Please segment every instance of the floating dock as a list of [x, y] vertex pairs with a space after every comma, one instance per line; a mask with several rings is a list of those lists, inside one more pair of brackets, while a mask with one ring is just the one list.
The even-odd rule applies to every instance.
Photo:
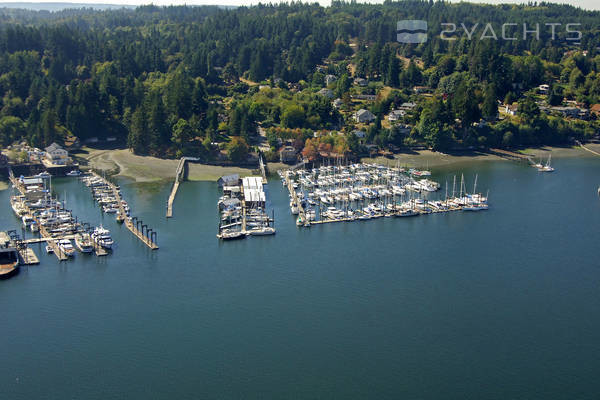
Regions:
[[35, 265], [39, 264], [39, 260], [33, 249], [29, 248], [30, 247], [26, 247], [18, 250], [19, 254], [19, 260], [21, 265]]
[[[151, 229], [143, 229], [148, 227], [142, 223], [142, 230], [138, 230], [138, 226], [141, 222], [135, 217], [132, 218], [124, 217], [125, 225], [130, 232], [151, 249], [156, 250], [159, 248], [156, 242], [156, 232]], [[123, 205], [123, 202], [118, 190], [114, 184], [101, 177], [97, 173], [92, 174], [97, 178], [103, 180], [112, 192], [119, 206], [118, 215], [125, 216], [127, 215]], [[146, 230], [146, 235], [144, 234], [144, 230]], [[151, 236], [149, 232], [152, 232]], [[133, 222], [134, 219], [136, 223]]]

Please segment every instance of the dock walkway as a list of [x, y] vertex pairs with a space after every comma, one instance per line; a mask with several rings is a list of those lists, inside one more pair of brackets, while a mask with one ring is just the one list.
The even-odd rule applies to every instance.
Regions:
[[[118, 203], [119, 209], [119, 214], [125, 218], [125, 224], [128, 230], [130, 230], [136, 237], [153, 250], [155, 250], [159, 248], [157, 244], [152, 240], [146, 236], [142, 232], [138, 230], [136, 225], [133, 223], [131, 218], [125, 216], [127, 215], [125, 211], [121, 197], [118, 190], [114, 184], [104, 179], [104, 180], [109, 187], [113, 193], [113, 195]], [[93, 173], [96, 177], [100, 178], [99, 174]], [[104, 255], [100, 254], [96, 253], [99, 255]]]
[[189, 161], [199, 161], [199, 158], [193, 157], [182, 157], [179, 162], [176, 172], [175, 179], [170, 195], [167, 202], [167, 208], [166, 217], [171, 218], [173, 214], [173, 204], [179, 187], [181, 182], [185, 179], [185, 164]]

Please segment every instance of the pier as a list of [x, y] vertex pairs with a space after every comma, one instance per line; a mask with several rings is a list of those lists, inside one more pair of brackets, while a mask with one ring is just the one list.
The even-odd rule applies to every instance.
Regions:
[[155, 250], [159, 248], [157, 244], [157, 232], [150, 228], [135, 216], [131, 218], [127, 216], [127, 212], [124, 207], [123, 201], [118, 189], [114, 184], [94, 173], [93, 174], [94, 177], [103, 181], [108, 186], [118, 205], [118, 217], [123, 218], [125, 225], [130, 232], [151, 249]]
[[199, 159], [194, 157], [182, 157], [180, 160], [176, 171], [174, 183], [168, 199], [167, 204], [166, 218], [171, 218], [173, 214], [173, 204], [180, 184], [185, 178], [185, 173], [186, 163], [190, 161], [199, 161]]

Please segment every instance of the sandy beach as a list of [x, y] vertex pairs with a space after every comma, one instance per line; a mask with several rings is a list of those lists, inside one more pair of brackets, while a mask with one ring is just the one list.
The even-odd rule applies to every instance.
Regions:
[[[107, 150], [84, 148], [82, 153], [78, 155], [87, 161], [90, 167], [105, 171], [108, 173], [129, 178], [137, 182], [147, 182], [173, 179], [179, 160], [171, 160], [145, 156], [136, 156], [127, 149]], [[248, 176], [253, 174], [253, 170], [248, 168], [232, 167], [225, 167], [201, 164], [189, 163], [189, 170], [188, 179], [192, 181], [216, 181], [220, 176], [231, 174], [240, 174], [240, 176]]]

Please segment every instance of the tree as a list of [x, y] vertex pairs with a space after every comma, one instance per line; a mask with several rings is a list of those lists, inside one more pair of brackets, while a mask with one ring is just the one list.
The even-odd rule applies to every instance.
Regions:
[[498, 106], [496, 96], [496, 89], [494, 84], [489, 84], [486, 88], [484, 94], [484, 98], [482, 106], [482, 114], [485, 119], [490, 120], [495, 120], [498, 114]]
[[185, 155], [189, 154], [190, 146], [190, 141], [194, 136], [194, 132], [191, 126], [187, 121], [183, 119], [179, 119], [177, 123], [173, 126], [173, 132], [171, 140], [181, 154], [181, 155]]
[[0, 120], [0, 145], [4, 146], [8, 146], [8, 145], [24, 136], [26, 134], [26, 130], [24, 121], [20, 118], [12, 116], [3, 116]]
[[233, 137], [227, 146], [227, 153], [230, 160], [236, 162], [241, 162], [246, 161], [249, 151], [249, 147], [244, 139], [240, 137]]
[[294, 104], [295, 105], [290, 105], [285, 108], [281, 117], [281, 122], [284, 127], [290, 128], [294, 128], [303, 127], [305, 120], [305, 113], [303, 108], [299, 106]]

